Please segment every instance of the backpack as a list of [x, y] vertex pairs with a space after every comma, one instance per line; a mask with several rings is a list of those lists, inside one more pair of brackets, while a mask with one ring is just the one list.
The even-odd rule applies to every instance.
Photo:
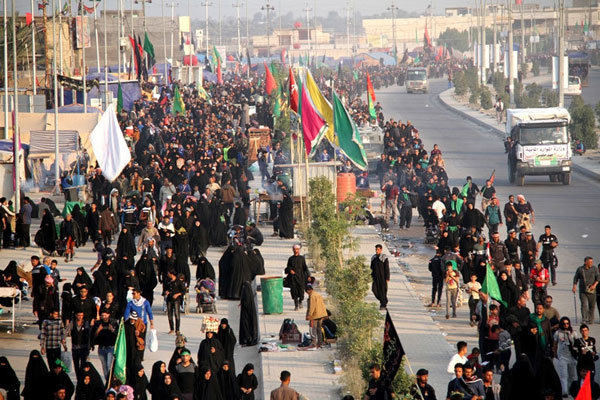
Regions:
[[279, 337], [283, 344], [294, 343], [300, 343], [302, 340], [302, 336], [298, 329], [297, 325], [293, 319], [286, 318], [283, 322], [280, 329], [279, 333]]

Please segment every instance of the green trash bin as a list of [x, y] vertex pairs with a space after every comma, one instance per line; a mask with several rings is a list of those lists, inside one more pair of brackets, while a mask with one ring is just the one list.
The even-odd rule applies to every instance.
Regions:
[[283, 311], [283, 277], [271, 276], [273, 277], [267, 277], [261, 278], [261, 286], [262, 298], [263, 312], [266, 314], [281, 314]]

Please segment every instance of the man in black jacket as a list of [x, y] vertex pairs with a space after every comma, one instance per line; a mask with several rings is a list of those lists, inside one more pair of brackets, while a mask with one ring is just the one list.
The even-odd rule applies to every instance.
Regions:
[[80, 288], [79, 295], [73, 298], [73, 320], [75, 317], [80, 312], [84, 314], [84, 319], [88, 324], [93, 325], [96, 318], [97, 314], [96, 306], [92, 298], [88, 297], [88, 293], [89, 291], [87, 287], [84, 286]]
[[[436, 254], [429, 262], [429, 270], [432, 276], [432, 289], [431, 302], [428, 307], [433, 307], [435, 306], [440, 307], [440, 304], [443, 286], [445, 272], [441, 258], [441, 254], [440, 250], [436, 250]], [[436, 293], [437, 295], [437, 302], [436, 299]]]
[[[179, 334], [180, 330], [180, 306], [186, 291], [185, 282], [178, 279], [174, 270], [170, 269], [167, 274], [168, 280], [165, 286], [165, 290], [164, 294], [166, 298], [169, 325], [170, 329], [169, 334], [174, 333], [174, 327], [176, 333]], [[173, 314], [175, 317], [175, 327], [173, 321]]]

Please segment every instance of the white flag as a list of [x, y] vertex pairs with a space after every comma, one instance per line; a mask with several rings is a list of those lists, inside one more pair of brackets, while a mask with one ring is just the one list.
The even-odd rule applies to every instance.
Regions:
[[107, 108], [102, 117], [90, 135], [90, 139], [96, 158], [104, 176], [111, 182], [115, 180], [131, 159], [131, 155], [123, 136], [123, 134], [119, 126], [113, 104], [110, 104]]

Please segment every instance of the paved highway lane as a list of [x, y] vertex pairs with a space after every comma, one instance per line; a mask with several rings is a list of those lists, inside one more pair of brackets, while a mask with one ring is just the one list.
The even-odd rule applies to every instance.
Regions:
[[[462, 186], [468, 174], [481, 187], [495, 168], [496, 172], [495, 184], [502, 208], [509, 194], [523, 194], [533, 204], [536, 220], [533, 230], [536, 240], [543, 232], [544, 225], [550, 224], [559, 240], [557, 255], [559, 260], [558, 285], [549, 289], [549, 293], [555, 298], [555, 305], [562, 314], [574, 317], [573, 296], [571, 292], [572, 280], [576, 268], [583, 264], [583, 256], [593, 255], [596, 265], [600, 260], [600, 184], [574, 171], [570, 187], [557, 183], [550, 183], [548, 177], [526, 177], [526, 186], [519, 187], [509, 184], [507, 178], [506, 157], [501, 139], [496, 135], [451, 112], [439, 102], [437, 95], [447, 88], [447, 81], [441, 79], [430, 82], [430, 94], [406, 94], [405, 89], [397, 86], [378, 91], [376, 100], [381, 102], [386, 118], [409, 120], [416, 126], [427, 149], [431, 149], [434, 143], [439, 144], [445, 160], [451, 186]], [[600, 337], [600, 325], [596, 324], [592, 329], [593, 334]], [[505, 226], [500, 226], [503, 240], [506, 233]], [[581, 317], [578, 308], [579, 322]]]

